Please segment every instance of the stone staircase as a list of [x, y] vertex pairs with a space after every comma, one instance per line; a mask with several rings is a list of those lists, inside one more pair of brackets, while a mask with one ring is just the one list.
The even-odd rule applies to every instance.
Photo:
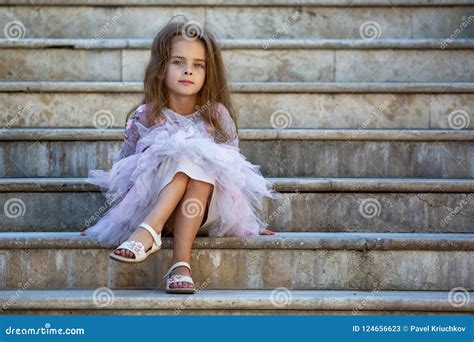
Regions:
[[[297, 314], [301, 315], [376, 314], [472, 314], [474, 310], [474, 117], [474, 4], [468, 0], [331, 0], [317, 1], [245, 0], [159, 1], [47, 0], [36, 3], [25, 0], [11, 0], [0, 6], [0, 21], [5, 36], [0, 41], [0, 154], [0, 195], [3, 208], [0, 224], [0, 292], [1, 314], [183, 314]], [[98, 188], [84, 182], [89, 169], [109, 169], [122, 144], [125, 114], [141, 100], [141, 78], [152, 37], [175, 14], [182, 14], [214, 31], [221, 43], [239, 119], [241, 151], [282, 192], [275, 201], [265, 201], [261, 215], [278, 235], [242, 238], [196, 238], [193, 249], [193, 277], [200, 291], [191, 297], [165, 294], [163, 278], [172, 256], [172, 240], [165, 238], [162, 251], [142, 264], [130, 265], [113, 262], [107, 256], [114, 246], [102, 246], [78, 233], [109, 209]]]

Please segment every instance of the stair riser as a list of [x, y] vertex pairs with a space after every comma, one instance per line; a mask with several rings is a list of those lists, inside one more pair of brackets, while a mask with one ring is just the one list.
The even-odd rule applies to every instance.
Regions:
[[[373, 141], [297, 140], [242, 140], [240, 144], [241, 152], [251, 163], [259, 165], [264, 176], [271, 177], [386, 177], [469, 178], [474, 177], [474, 164], [473, 143], [469, 141], [446, 141], [442, 142], [432, 141]], [[0, 149], [3, 153], [3, 160], [0, 164], [0, 176], [5, 177], [86, 177], [89, 169], [109, 169], [123, 144], [121, 141], [4, 141], [0, 143]]]
[[[266, 248], [257, 250], [223, 249], [194, 249], [192, 253], [193, 278], [200, 290], [223, 289], [273, 289], [281, 286], [290, 289], [352, 290], [450, 290], [456, 287], [463, 287], [468, 290], [474, 288], [474, 275], [471, 271], [474, 255], [473, 251], [403, 251], [379, 250], [362, 251], [350, 250], [274, 250]], [[108, 249], [74, 249], [68, 250], [46, 249], [17, 250], [1, 250], [2, 272], [1, 289], [14, 289], [20, 287], [30, 289], [68, 289], [108, 287], [117, 288], [164, 289], [165, 283], [162, 278], [172, 257], [172, 249], [164, 249], [147, 261], [134, 265], [119, 263], [108, 259]]]
[[[225, 65], [233, 65], [229, 70], [230, 81], [249, 82], [384, 82], [388, 81], [397, 82], [407, 81], [412, 82], [474, 82], [474, 70], [471, 66], [474, 55], [474, 50], [385, 50], [264, 50], [241, 50], [223, 51]], [[7, 81], [33, 80], [48, 81], [142, 81], [145, 68], [149, 58], [149, 52], [144, 50], [91, 50], [53, 49], [2, 49], [0, 80]]]
[[[208, 26], [217, 37], [233, 39], [252, 38], [268, 38], [270, 42], [282, 36], [286, 38], [336, 38], [353, 39], [382, 37], [387, 38], [446, 38], [451, 36], [469, 16], [474, 14], [472, 7], [466, 6], [440, 7], [348, 7], [311, 7], [286, 6], [267, 7], [263, 6], [257, 7], [209, 6], [204, 7], [174, 6], [131, 6], [123, 8], [117, 7], [19, 6], [1, 7], [0, 26], [4, 27], [9, 21], [18, 20], [23, 24], [26, 38], [126, 38], [152, 38], [166, 22], [177, 13], [185, 15], [188, 19], [199, 23], [196, 27]], [[474, 27], [466, 24], [455, 38], [466, 38], [474, 36]]]
[[[283, 232], [322, 232], [326, 231], [347, 232], [381, 232], [466, 233], [472, 233], [472, 222], [474, 222], [474, 203], [472, 194], [454, 193], [351, 193], [338, 192], [334, 193], [283, 193], [274, 201], [264, 200], [260, 217], [269, 224], [270, 229]], [[43, 193], [7, 192], [0, 194], [0, 201], [4, 209], [0, 223], [0, 231], [76, 231], [93, 225], [110, 207], [99, 192], [63, 192]]]
[[[300, 94], [232, 93], [233, 99], [238, 110], [238, 124], [240, 128], [352, 128], [356, 129], [389, 128], [451, 129], [461, 127], [474, 130], [474, 114], [471, 109], [474, 105], [474, 94], [352, 94], [348, 93], [336, 94]], [[96, 118], [103, 117], [108, 127], [123, 128], [128, 111], [137, 106], [141, 100], [141, 95], [137, 93], [37, 93], [28, 92], [24, 93], [0, 93], [0, 127], [74, 127], [78, 128], [104, 126]]]
[[[190, 315], [213, 315], [211, 316], [224, 315], [226, 316], [231, 315], [261, 315], [265, 316], [272, 315], [297, 315], [301, 316], [306, 315], [323, 315], [327, 316], [332, 315], [353, 315], [353, 310], [286, 310], [282, 309], [276, 310], [216, 310], [212, 309], [206, 310], [147, 310], [140, 309], [128, 310], [112, 310], [108, 309], [102, 310], [98, 309], [82, 310], [71, 310], [67, 309], [63, 310], [41, 309], [21, 310], [13, 309], [0, 312], [0, 316], [5, 315], [54, 315], [58, 316], [67, 315], [98, 315], [105, 316], [109, 315], [118, 316], [123, 315], [127, 316], [164, 315], [168, 316], [178, 314], [183, 316]], [[387, 310], [381, 311], [365, 310], [360, 312], [360, 315], [432, 315], [436, 316], [455, 315], [466, 315], [465, 311], [456, 312], [448, 311], [441, 311], [437, 310], [433, 311], [428, 310], [424, 311], [402, 311], [398, 310], [394, 311]]]

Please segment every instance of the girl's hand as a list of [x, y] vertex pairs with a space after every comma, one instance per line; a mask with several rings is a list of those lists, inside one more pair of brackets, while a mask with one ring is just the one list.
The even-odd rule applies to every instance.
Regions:
[[272, 231], [267, 229], [262, 229], [259, 231], [259, 235], [275, 235], [275, 232]]

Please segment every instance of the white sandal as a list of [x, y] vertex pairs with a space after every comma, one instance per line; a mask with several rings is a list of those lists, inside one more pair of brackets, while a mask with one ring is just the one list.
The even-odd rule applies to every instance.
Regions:
[[[186, 262], [180, 261], [171, 266], [171, 267], [163, 278], [167, 278], [166, 285], [166, 293], [185, 294], [191, 294], [195, 293], [196, 289], [195, 289], [193, 280], [190, 276], [186, 276], [177, 274], [169, 276], [172, 271], [176, 268], [181, 266], [185, 266], [189, 269], [191, 274], [191, 269], [190, 265]], [[178, 287], [174, 288], [171, 288], [170, 285], [179, 282], [188, 282], [194, 285], [190, 288], [182, 288]]]
[[[150, 249], [146, 252], [145, 252], [143, 243], [136, 241], [125, 241], [112, 252], [109, 256], [116, 261], [132, 263], [136, 263], [144, 261], [148, 256], [153, 254], [161, 249], [161, 233], [157, 234], [155, 230], [151, 226], [144, 222], [143, 222], [138, 226], [145, 229], [152, 235], [154, 241]], [[128, 250], [134, 254], [135, 258], [131, 257], [127, 257], [120, 255], [116, 254], [115, 251], [120, 249], [124, 249]]]

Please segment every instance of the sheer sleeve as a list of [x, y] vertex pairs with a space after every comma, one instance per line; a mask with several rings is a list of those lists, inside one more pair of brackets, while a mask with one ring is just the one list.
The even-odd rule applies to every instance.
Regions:
[[219, 103], [218, 108], [220, 122], [223, 129], [227, 134], [229, 138], [223, 143], [236, 147], [238, 147], [239, 143], [239, 138], [237, 133], [237, 129], [235, 123], [226, 107], [223, 104]]
[[135, 154], [136, 150], [137, 143], [140, 137], [138, 127], [136, 123], [142, 121], [141, 117], [142, 111], [142, 107], [138, 107], [130, 118], [125, 125], [125, 129], [123, 145], [121, 150], [119, 154], [118, 160], [125, 158], [131, 155]]

